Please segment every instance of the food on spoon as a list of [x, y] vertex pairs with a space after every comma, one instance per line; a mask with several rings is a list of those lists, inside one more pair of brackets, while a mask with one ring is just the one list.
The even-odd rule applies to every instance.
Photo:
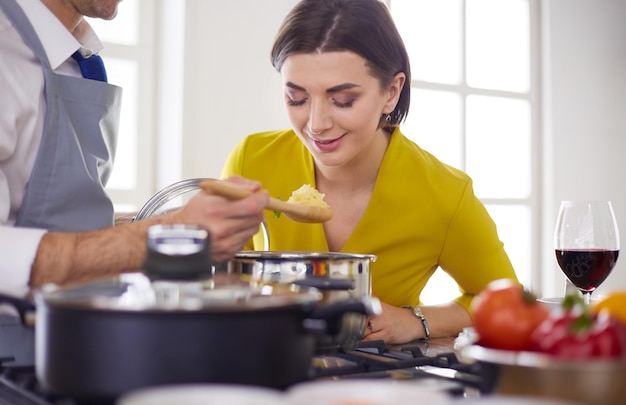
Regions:
[[[328, 209], [329, 205], [324, 201], [325, 194], [321, 193], [310, 185], [308, 184], [304, 184], [298, 189], [292, 192], [291, 197], [285, 202], [289, 203], [312, 207]], [[282, 213], [278, 211], [274, 211], [274, 218], [279, 218]]]
[[329, 206], [324, 200], [325, 194], [321, 193], [310, 185], [308, 184], [304, 184], [298, 189], [292, 192], [291, 196], [286, 202], [299, 204], [324, 208], [329, 208]]

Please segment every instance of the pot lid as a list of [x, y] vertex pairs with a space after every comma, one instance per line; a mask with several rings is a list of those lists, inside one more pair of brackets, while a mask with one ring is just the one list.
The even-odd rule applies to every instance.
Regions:
[[128, 273], [115, 278], [103, 280], [66, 288], [59, 288], [55, 286], [46, 286], [36, 294], [36, 299], [50, 306], [57, 307], [108, 311], [155, 312], [187, 312], [191, 311], [214, 312], [239, 312], [255, 310], [260, 311], [312, 304], [322, 300], [322, 295], [317, 289], [288, 284], [254, 280], [248, 276], [223, 273], [217, 273], [210, 280], [189, 282], [163, 281], [152, 281], [142, 273]]

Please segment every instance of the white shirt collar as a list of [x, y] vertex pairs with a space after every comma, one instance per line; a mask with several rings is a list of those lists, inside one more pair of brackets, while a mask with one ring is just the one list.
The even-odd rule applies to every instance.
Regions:
[[50, 10], [39, 0], [17, 0], [18, 4], [20, 5], [31, 22], [41, 42], [49, 60], [52, 69], [55, 70], [69, 58], [76, 50], [80, 49], [82, 54], [86, 56], [99, 52], [103, 49], [103, 45], [89, 24], [84, 20], [81, 21], [73, 34], [69, 32]]

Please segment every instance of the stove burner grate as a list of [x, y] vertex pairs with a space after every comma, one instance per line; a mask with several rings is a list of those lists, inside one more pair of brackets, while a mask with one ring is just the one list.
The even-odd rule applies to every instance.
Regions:
[[3, 366], [1, 362], [5, 359], [0, 359], [0, 404], [21, 405], [79, 405], [71, 399], [57, 398], [48, 394], [43, 391], [37, 381], [33, 366]]
[[407, 378], [433, 377], [446, 379], [455, 381], [476, 389], [483, 390], [483, 371], [477, 363], [470, 364], [459, 361], [455, 353], [451, 352], [426, 355], [418, 345], [406, 345], [391, 349], [382, 341], [374, 341], [370, 342], [363, 342], [353, 351], [336, 353], [329, 356], [335, 360], [333, 365], [319, 365], [315, 363], [315, 378], [322, 378], [334, 377], [345, 378], [357, 377], [362, 378], [389, 378], [392, 371], [399, 370], [407, 370]]

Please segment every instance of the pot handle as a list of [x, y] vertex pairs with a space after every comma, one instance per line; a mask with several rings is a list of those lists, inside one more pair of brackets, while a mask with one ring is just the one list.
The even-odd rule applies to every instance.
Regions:
[[291, 283], [294, 284], [305, 287], [311, 287], [316, 288], [322, 290], [350, 290], [355, 288], [354, 280], [350, 279], [332, 278], [318, 277], [307, 277], [307, 278], [296, 280]]
[[379, 299], [375, 297], [367, 296], [357, 300], [348, 300], [340, 301], [323, 305], [316, 308], [303, 323], [304, 328], [309, 332], [313, 334], [324, 335], [337, 335], [340, 331], [341, 323], [343, 315], [350, 313], [355, 313], [370, 316], [380, 315], [382, 312], [382, 306]]
[[0, 291], [0, 304], [7, 304], [14, 309], [17, 313], [23, 325], [32, 326], [34, 323], [33, 315], [36, 307], [34, 302], [30, 299], [26, 297], [22, 297], [15, 295], [2, 291]]

